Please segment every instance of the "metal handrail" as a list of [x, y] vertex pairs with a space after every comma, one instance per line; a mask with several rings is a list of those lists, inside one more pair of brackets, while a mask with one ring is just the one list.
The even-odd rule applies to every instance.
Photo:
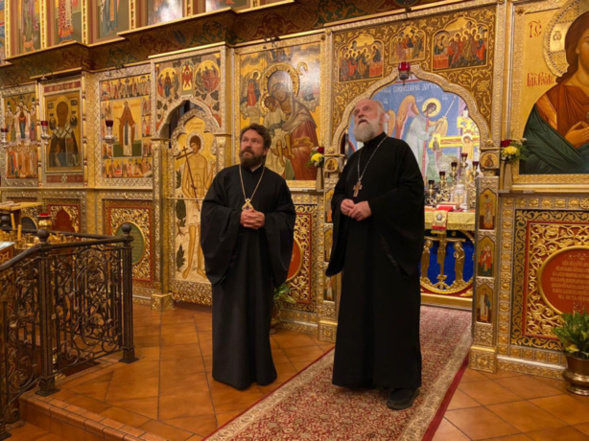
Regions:
[[[33, 387], [38, 386], [37, 394], [49, 395], [58, 391], [55, 384], [56, 374], [112, 353], [123, 351], [122, 362], [130, 363], [136, 360], [133, 339], [131, 226], [124, 223], [122, 237], [68, 233], [58, 234], [83, 239], [76, 242], [52, 243], [48, 241], [51, 233], [45, 229], [36, 231], [39, 242], [0, 266], [0, 441], [10, 436], [5, 425], [18, 419], [18, 397]], [[3, 224], [2, 230], [8, 233], [12, 230]]]

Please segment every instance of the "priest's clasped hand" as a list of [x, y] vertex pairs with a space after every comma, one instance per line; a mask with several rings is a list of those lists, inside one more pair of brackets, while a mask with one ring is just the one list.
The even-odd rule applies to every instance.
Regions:
[[340, 207], [342, 214], [348, 216], [357, 221], [361, 221], [368, 218], [372, 215], [370, 207], [367, 201], [363, 201], [356, 204], [350, 199], [344, 199], [341, 204]]
[[265, 224], [265, 217], [264, 213], [257, 211], [254, 209], [249, 209], [241, 211], [241, 217], [240, 224], [246, 228], [257, 229], [262, 228]]

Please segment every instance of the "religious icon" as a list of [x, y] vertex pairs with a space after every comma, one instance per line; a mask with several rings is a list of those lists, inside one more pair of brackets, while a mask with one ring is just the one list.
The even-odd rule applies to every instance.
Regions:
[[519, 162], [520, 174], [552, 174], [589, 173], [589, 115], [587, 104], [589, 97], [583, 78], [589, 77], [589, 51], [583, 48], [589, 36], [589, 10], [576, 18], [569, 27], [564, 42], [568, 70], [556, 79], [556, 84], [537, 100], [530, 113], [524, 131], [528, 153], [526, 159]]
[[81, 170], [82, 165], [80, 147], [80, 128], [77, 122], [77, 115], [79, 111], [79, 101], [77, 92], [64, 96], [46, 99], [47, 108], [46, 113], [49, 119], [53, 119], [54, 128], [49, 127], [52, 136], [49, 142], [49, 148], [47, 154], [47, 166], [49, 172], [52, 169], [58, 169], [69, 168]]
[[319, 146], [320, 130], [320, 74], [321, 52], [320, 45], [316, 42], [302, 45], [274, 47], [270, 49], [262, 50], [252, 47], [252, 53], [241, 53], [239, 63], [241, 67], [239, 87], [240, 92], [237, 125], [243, 127], [253, 122], [262, 123], [269, 128], [272, 138], [271, 149], [267, 158], [267, 167], [289, 180], [314, 181], [317, 176], [316, 168], [308, 164], [312, 149]]
[[496, 199], [494, 193], [487, 189], [482, 193], [480, 197], [479, 222], [479, 228], [493, 230], [495, 223], [495, 201]]
[[96, 8], [98, 23], [97, 29], [98, 31], [97, 40], [101, 40], [106, 38], [115, 36], [119, 32], [127, 30], [129, 27], [129, 0], [97, 0]]
[[152, 157], [149, 138], [151, 134], [151, 109], [148, 97], [150, 86], [150, 78], [146, 75], [138, 75], [129, 77], [105, 80], [100, 83], [101, 97], [101, 135], [104, 140], [106, 121], [113, 120], [113, 134], [115, 138], [113, 144], [103, 143], [103, 178], [143, 178], [153, 176], [152, 165]]
[[183, 17], [183, 0], [147, 0], [148, 22], [149, 25], [153, 25], [167, 22], [178, 19]]
[[76, 40], [81, 42], [81, 2], [78, 0], [55, 0], [54, 5], [56, 42], [58, 43]]
[[492, 291], [490, 287], [486, 285], [482, 285], [478, 291], [478, 297], [476, 305], [476, 317], [477, 321], [484, 323], [491, 323], [492, 311], [491, 307]]
[[391, 45], [392, 63], [397, 64], [401, 62], [406, 62], [417, 61], [425, 59], [425, 32], [412, 25], [403, 28], [398, 32], [396, 36], [392, 38]]
[[383, 74], [383, 50], [384, 46], [381, 40], [375, 40], [370, 34], [362, 33], [340, 49], [338, 55], [338, 59], [339, 73], [338, 77], [340, 82], [344, 82], [374, 78], [380, 78]]
[[[475, 160], [479, 157], [480, 141], [480, 133], [477, 125], [471, 117], [466, 102], [458, 95], [444, 91], [438, 84], [418, 79], [412, 79], [407, 82], [412, 88], [399, 88], [399, 81], [380, 90], [374, 97], [384, 103], [386, 116], [385, 131], [388, 135], [406, 141], [415, 156], [424, 178], [424, 182], [431, 180], [438, 182], [441, 171], [448, 172], [453, 161], [457, 162], [465, 152], [469, 160]], [[350, 117], [350, 136], [354, 133], [354, 120]]]
[[449, 24], [441, 30], [434, 34], [432, 45], [433, 47], [433, 66], [434, 70], [441, 70], [452, 69], [485, 65], [487, 63], [488, 31], [487, 26], [479, 24], [475, 21], [471, 19], [457, 19]]
[[40, 49], [41, 38], [40, 37], [40, 0], [20, 0], [18, 4], [18, 17], [20, 17], [20, 30], [19, 49], [21, 53], [31, 52]]
[[212, 11], [227, 8], [231, 8], [233, 9], [246, 6], [248, 5], [248, 0], [206, 0], [205, 5], [205, 11]]
[[492, 241], [488, 238], [484, 238], [480, 243], [480, 247], [478, 263], [478, 270], [480, 276], [489, 277], [493, 277], [494, 257], [494, 245]]

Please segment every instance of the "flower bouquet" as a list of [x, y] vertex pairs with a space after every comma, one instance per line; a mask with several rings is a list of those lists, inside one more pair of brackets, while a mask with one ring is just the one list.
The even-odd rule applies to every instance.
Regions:
[[319, 147], [314, 147], [311, 152], [310, 158], [307, 162], [307, 166], [321, 167], [324, 163], [324, 147], [318, 146]]
[[501, 141], [501, 159], [507, 163], [513, 163], [521, 159], [525, 159], [526, 155], [526, 149], [525, 145], [526, 139], [522, 138], [521, 140], [512, 139], [508, 139]]

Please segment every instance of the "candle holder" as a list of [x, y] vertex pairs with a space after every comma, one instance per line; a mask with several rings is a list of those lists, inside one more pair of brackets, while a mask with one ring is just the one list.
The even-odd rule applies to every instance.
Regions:
[[439, 171], [440, 181], [439, 191], [437, 197], [437, 203], [442, 202], [446, 202], [450, 201], [451, 195], [451, 190], [448, 184], [446, 175], [446, 171], [441, 170], [443, 171]]
[[403, 84], [404, 85], [405, 85], [405, 81], [409, 78], [411, 70], [411, 66], [409, 62], [400, 62], [398, 66], [399, 78], [400, 79], [402, 80]]
[[428, 186], [426, 192], [426, 205], [435, 206], [437, 202], [435, 185], [435, 181], [433, 180], [429, 180], [428, 182]]
[[114, 144], [114, 137], [112, 132], [113, 130], [114, 121], [112, 120], [105, 120], [106, 131], [106, 135], [104, 137], [104, 141], [109, 144]]
[[0, 142], [4, 148], [6, 148], [8, 144], [7, 136], [8, 132], [8, 128], [7, 127], [4, 127], [0, 128]]
[[466, 153], [461, 153], [461, 162], [460, 166], [461, 170], [461, 176], [463, 183], [467, 184], [467, 172], [468, 164], [467, 160], [468, 158], [468, 154]]
[[46, 147], [48, 143], [51, 138], [51, 135], [49, 135], [48, 130], [48, 121], [42, 119], [41, 124], [41, 138], [43, 141]]

